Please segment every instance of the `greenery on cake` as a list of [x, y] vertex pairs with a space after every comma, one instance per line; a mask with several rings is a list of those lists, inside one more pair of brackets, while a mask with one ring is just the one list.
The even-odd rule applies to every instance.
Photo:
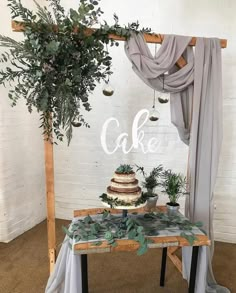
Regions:
[[134, 206], [136, 207], [140, 205], [145, 203], [146, 202], [146, 198], [144, 194], [142, 193], [141, 197], [137, 200], [132, 202], [127, 202], [123, 200], [116, 198], [115, 199], [110, 197], [105, 193], [103, 193], [100, 197], [102, 201], [103, 202], [107, 204], [112, 208], [119, 206], [130, 207], [130, 206]]
[[146, 190], [145, 195], [147, 198], [156, 196], [156, 194], [154, 191], [156, 187], [161, 185], [161, 180], [160, 180], [163, 170], [163, 166], [161, 165], [156, 166], [158, 167], [153, 168], [151, 172], [148, 174], [145, 172], [144, 167], [143, 167], [136, 165], [137, 166], [137, 170], [136, 171], [141, 173], [143, 176], [144, 180], [142, 183], [142, 188], [143, 186]]
[[130, 174], [134, 172], [132, 167], [128, 164], [121, 164], [116, 170], [115, 172], [119, 174]]

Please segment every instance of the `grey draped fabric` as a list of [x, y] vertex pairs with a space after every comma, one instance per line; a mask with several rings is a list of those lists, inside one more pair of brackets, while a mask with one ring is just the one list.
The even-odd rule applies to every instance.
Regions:
[[[163, 75], [165, 72], [165, 91], [170, 92], [171, 116], [172, 123], [177, 127], [181, 139], [184, 143], [189, 145], [190, 154], [189, 159], [190, 187], [190, 195], [186, 202], [186, 214], [192, 222], [201, 221], [204, 223], [204, 229], [214, 243], [212, 227], [213, 223], [213, 192], [216, 179], [222, 136], [222, 126], [221, 59], [221, 49], [219, 39], [197, 38], [195, 50], [195, 56], [192, 48], [188, 46], [191, 37], [170, 35], [166, 35], [164, 39], [161, 47], [155, 56], [152, 55], [142, 35], [143, 34], [133, 34], [131, 38], [125, 43], [125, 50], [135, 72], [148, 86], [158, 91], [162, 91], [163, 87]], [[195, 289], [196, 293], [210, 292], [215, 293], [225, 293], [230, 291], [228, 289], [218, 285], [215, 280], [213, 275], [211, 263], [214, 245], [212, 243], [211, 250], [207, 247], [202, 247], [200, 250], [196, 285]], [[183, 277], [188, 280], [189, 276], [191, 256], [191, 248], [183, 249]], [[187, 65], [180, 69], [177, 68], [175, 64], [182, 54], [187, 61]]]

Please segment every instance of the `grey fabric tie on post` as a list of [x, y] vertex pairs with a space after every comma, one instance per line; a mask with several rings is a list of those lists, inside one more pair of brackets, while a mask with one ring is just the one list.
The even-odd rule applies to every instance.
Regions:
[[[190, 195], [186, 202], [186, 214], [192, 222], [201, 221], [204, 223], [204, 229], [212, 241], [211, 250], [207, 247], [201, 247], [199, 255], [199, 261], [196, 280], [196, 285], [195, 289], [196, 293], [226, 293], [230, 292], [228, 289], [217, 284], [214, 278], [211, 261], [214, 248], [213, 230], [212, 232], [214, 207], [213, 202], [213, 192], [217, 173], [222, 137], [222, 109], [221, 76], [222, 72], [221, 65], [221, 49], [219, 39], [198, 38], [196, 44], [194, 57], [193, 49], [187, 45], [191, 39], [190, 37], [170, 35], [166, 34], [161, 47], [155, 56], [152, 55], [144, 39], [142, 34], [133, 34], [129, 40], [125, 44], [125, 50], [135, 72], [147, 85], [156, 90], [161, 91], [163, 82], [162, 75], [167, 72], [165, 76], [165, 87], [166, 91], [170, 92], [171, 116], [171, 121], [177, 128], [181, 139], [184, 143], [189, 145], [190, 155], [189, 160], [190, 182]], [[189, 277], [191, 256], [191, 247], [183, 249], [183, 277], [189, 281]], [[187, 65], [180, 69], [174, 65], [182, 54], [185, 58]]]

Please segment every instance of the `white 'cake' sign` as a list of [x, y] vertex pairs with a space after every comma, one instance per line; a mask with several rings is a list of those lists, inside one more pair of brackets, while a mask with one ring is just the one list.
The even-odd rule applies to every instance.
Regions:
[[[160, 142], [154, 137], [150, 138], [144, 146], [143, 140], [145, 136], [144, 130], [140, 130], [145, 124], [148, 120], [149, 116], [149, 111], [146, 109], [141, 109], [136, 115], [133, 122], [132, 127], [132, 143], [130, 147], [127, 146], [128, 139], [129, 135], [125, 132], [121, 133], [116, 139], [114, 147], [112, 149], [108, 149], [107, 145], [107, 141], [106, 139], [108, 131], [114, 129], [114, 127], [119, 127], [119, 122], [116, 118], [112, 117], [106, 120], [102, 127], [101, 138], [101, 144], [103, 149], [106, 153], [110, 155], [115, 153], [120, 147], [125, 155], [134, 149], [140, 148], [143, 153], [145, 154], [149, 152], [152, 153], [157, 151]], [[139, 121], [142, 120], [142, 122]]]

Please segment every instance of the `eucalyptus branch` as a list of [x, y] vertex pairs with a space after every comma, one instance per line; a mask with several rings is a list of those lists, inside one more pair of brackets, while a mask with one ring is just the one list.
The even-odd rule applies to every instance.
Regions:
[[14, 19], [20, 17], [23, 21], [28, 22], [34, 21], [36, 18], [32, 11], [27, 8], [23, 6], [20, 0], [8, 0], [9, 4], [7, 6], [10, 8], [12, 17]]
[[[110, 33], [128, 38], [132, 32], [149, 32], [149, 29], [141, 29], [138, 22], [122, 27], [119, 23], [118, 17], [114, 14], [114, 24], [110, 26], [105, 22], [91, 35], [87, 35], [87, 29], [95, 24], [102, 23], [101, 17], [103, 12], [99, 6], [100, 0], [80, 0], [77, 10], [71, 8], [68, 16], [59, 0], [48, 0], [49, 7], [42, 7], [34, 0], [37, 9], [35, 13], [22, 5], [21, 0], [8, 0], [8, 5], [13, 19], [18, 19], [25, 22], [24, 41], [18, 42], [9, 37], [0, 35], [0, 45], [8, 50], [0, 55], [0, 63], [6, 64], [6, 68], [0, 71], [0, 86], [15, 82], [19, 84], [9, 91], [9, 97], [15, 105], [20, 97], [24, 98], [29, 111], [34, 108], [41, 113], [41, 126], [45, 137], [51, 140], [54, 132], [56, 138], [62, 142], [65, 133], [69, 144], [71, 140], [74, 127], [90, 127], [81, 112], [81, 107], [90, 112], [89, 94], [96, 88], [97, 83], [107, 79], [112, 73], [112, 60], [103, 44], [118, 45], [118, 42], [109, 38]], [[52, 120], [53, 127], [49, 126], [48, 120], [48, 113], [53, 113]]]
[[46, 0], [49, 2], [49, 6], [53, 9], [53, 11], [57, 24], [60, 24], [65, 18], [65, 12], [64, 8], [60, 5], [60, 0]]
[[52, 16], [51, 12], [45, 7], [41, 7], [35, 0], [33, 0], [37, 8], [37, 12], [36, 13], [40, 20], [41, 21], [44, 23], [51, 25], [55, 24], [55, 23]]
[[22, 49], [22, 42], [15, 41], [15, 40], [11, 38], [6, 36], [0, 35], [0, 46], [2, 47], [11, 48], [18, 49]]

